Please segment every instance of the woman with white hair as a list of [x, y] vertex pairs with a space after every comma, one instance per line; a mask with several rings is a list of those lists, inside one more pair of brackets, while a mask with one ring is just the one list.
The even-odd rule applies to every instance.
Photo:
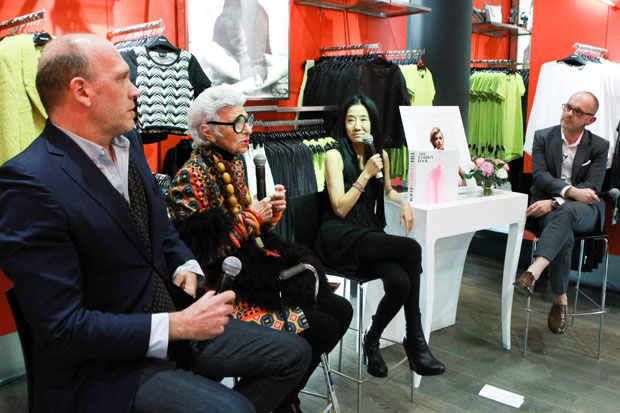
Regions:
[[[192, 104], [188, 115], [190, 131], [195, 149], [190, 158], [178, 172], [172, 183], [168, 196], [169, 210], [182, 238], [195, 255], [207, 275], [207, 284], [214, 288], [220, 273], [222, 259], [229, 255], [236, 255], [242, 262], [242, 270], [237, 276], [233, 287], [238, 299], [234, 314], [236, 318], [295, 333], [305, 338], [312, 348], [313, 359], [303, 380], [296, 390], [288, 396], [275, 412], [300, 412], [298, 394], [318, 364], [322, 353], [329, 353], [347, 330], [352, 317], [352, 307], [348, 301], [332, 293], [327, 283], [319, 260], [306, 248], [288, 243], [269, 232], [279, 221], [286, 206], [285, 187], [276, 184], [274, 195], [261, 200], [251, 199], [245, 184], [243, 163], [238, 155], [247, 151], [254, 115], [248, 115], [243, 107], [245, 98], [226, 85], [208, 88]], [[280, 283], [277, 276], [281, 271], [301, 262], [312, 264], [321, 273], [318, 295], [315, 302], [315, 276], [309, 271]]]

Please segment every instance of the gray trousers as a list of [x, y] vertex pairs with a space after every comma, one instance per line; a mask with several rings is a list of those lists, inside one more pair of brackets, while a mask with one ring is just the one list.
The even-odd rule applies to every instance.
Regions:
[[571, 256], [574, 244], [574, 235], [585, 234], [595, 231], [599, 225], [599, 211], [595, 204], [590, 205], [572, 200], [568, 200], [563, 204], [536, 221], [541, 231], [539, 243], [536, 250], [535, 255], [545, 257], [551, 261], [548, 267], [552, 291], [555, 294], [562, 294], [567, 292], [571, 266]]
[[[133, 412], [223, 412], [227, 413], [270, 412], [295, 388], [304, 375], [309, 364], [311, 356], [310, 347], [304, 339], [292, 333], [279, 331], [247, 322], [231, 319], [223, 334], [202, 346], [197, 358], [197, 364], [192, 372], [176, 369], [161, 369], [147, 380], [137, 389]], [[242, 377], [233, 390], [218, 382], [224, 377]]]

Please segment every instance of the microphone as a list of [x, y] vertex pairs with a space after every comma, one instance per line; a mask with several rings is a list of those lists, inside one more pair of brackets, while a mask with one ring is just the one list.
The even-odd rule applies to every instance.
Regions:
[[[374, 139], [372, 135], [370, 134], [366, 134], [363, 138], [363, 143], [368, 147], [370, 151], [373, 156], [377, 153], [374, 144]], [[381, 181], [382, 183], [383, 181], [383, 175], [382, 171], [379, 171], [376, 175], [375, 177]]]
[[611, 190], [596, 193], [599, 198], [605, 200], [609, 199], [614, 200], [620, 195], [620, 189], [616, 188], [609, 189]]
[[230, 256], [223, 260], [222, 267], [222, 273], [220, 276], [215, 292], [216, 295], [223, 291], [230, 290], [234, 282], [236, 276], [238, 275], [242, 268], [242, 263], [236, 256]]
[[255, 155], [253, 159], [254, 164], [256, 168], [257, 193], [257, 197], [259, 201], [265, 198], [266, 196], [265, 170], [265, 165], [267, 160], [264, 154], [258, 153], [260, 154]]

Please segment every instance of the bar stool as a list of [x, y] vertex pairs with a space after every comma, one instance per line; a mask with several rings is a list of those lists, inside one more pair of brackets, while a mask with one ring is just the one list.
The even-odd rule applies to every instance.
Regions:
[[[598, 352], [597, 359], [600, 360], [603, 335], [604, 314], [606, 313], [605, 306], [608, 269], [608, 238], [607, 234], [600, 232], [583, 235], [575, 235], [575, 246], [573, 249], [573, 256], [578, 250], [577, 272], [578, 272], [575, 290], [575, 299], [573, 305], [573, 311], [567, 315], [571, 317], [571, 326], [574, 326], [574, 320], [576, 316], [584, 316], [597, 315], [600, 317], [599, 324], [599, 333]], [[603, 263], [604, 261], [604, 272], [601, 289], [601, 299], [599, 303], [587, 293], [580, 288], [581, 275], [585, 264], [590, 270], [598, 264], [592, 262], [595, 258], [587, 252], [596, 248], [586, 248], [589, 243], [602, 242], [604, 246]], [[526, 318], [523, 351], [523, 358], [526, 358], [529, 323], [529, 316], [531, 312], [543, 314], [547, 312], [531, 309], [531, 297], [527, 296], [524, 308]], [[597, 308], [593, 311], [589, 311], [577, 312], [577, 306], [580, 293]], [[535, 238], [532, 245], [531, 262], [534, 263], [534, 254], [536, 250], [540, 235], [537, 229], [531, 225], [527, 225], [526, 229], [534, 234]]]
[[[362, 384], [373, 379], [374, 377], [362, 379], [362, 371], [364, 363], [362, 351], [362, 336], [364, 329], [363, 323], [364, 305], [364, 283], [379, 278], [379, 275], [365, 275], [363, 279], [359, 277], [360, 273], [337, 270], [325, 267], [326, 275], [339, 277], [345, 279], [345, 291], [348, 291], [348, 283], [355, 283], [357, 290], [356, 308], [357, 314], [357, 328], [350, 328], [356, 332], [356, 345], [358, 354], [357, 367], [357, 373], [355, 377], [344, 374], [342, 368], [343, 340], [340, 344], [338, 370], [331, 371], [336, 374], [357, 384], [357, 413], [361, 408], [361, 396]], [[326, 202], [324, 193], [313, 193], [290, 199], [293, 221], [293, 231], [296, 243], [303, 245], [313, 250], [323, 214], [322, 207]], [[413, 371], [410, 371], [410, 397], [413, 404], [414, 390]], [[394, 365], [389, 367], [388, 370], [394, 369], [407, 361], [407, 357], [405, 357]], [[397, 344], [403, 343], [383, 338], [387, 341]]]

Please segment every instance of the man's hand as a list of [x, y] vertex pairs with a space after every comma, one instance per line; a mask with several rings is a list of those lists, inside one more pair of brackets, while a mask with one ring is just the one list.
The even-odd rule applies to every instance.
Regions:
[[184, 270], [180, 270], [176, 275], [174, 279], [174, 284], [182, 288], [186, 293], [195, 298], [196, 297], [197, 281], [197, 275], [190, 271]]
[[271, 205], [273, 214], [284, 211], [286, 208], [286, 196], [285, 194], [286, 190], [284, 186], [278, 183], [275, 187], [275, 193], [271, 197]]
[[552, 204], [552, 200], [541, 200], [536, 202], [529, 206], [526, 210], [526, 217], [533, 216], [539, 218], [545, 215], [550, 212], [553, 208]]
[[196, 340], [200, 341], [215, 338], [224, 332], [224, 327], [229, 321], [229, 315], [232, 313], [235, 294], [232, 290], [227, 290], [215, 296], [213, 291], [208, 292], [193, 304], [182, 311], [169, 313], [169, 340]]
[[592, 204], [600, 200], [598, 196], [597, 196], [595, 191], [590, 188], [582, 188], [570, 187], [565, 193], [565, 197], [569, 197], [574, 199], [577, 201], [582, 202], [588, 204]]

